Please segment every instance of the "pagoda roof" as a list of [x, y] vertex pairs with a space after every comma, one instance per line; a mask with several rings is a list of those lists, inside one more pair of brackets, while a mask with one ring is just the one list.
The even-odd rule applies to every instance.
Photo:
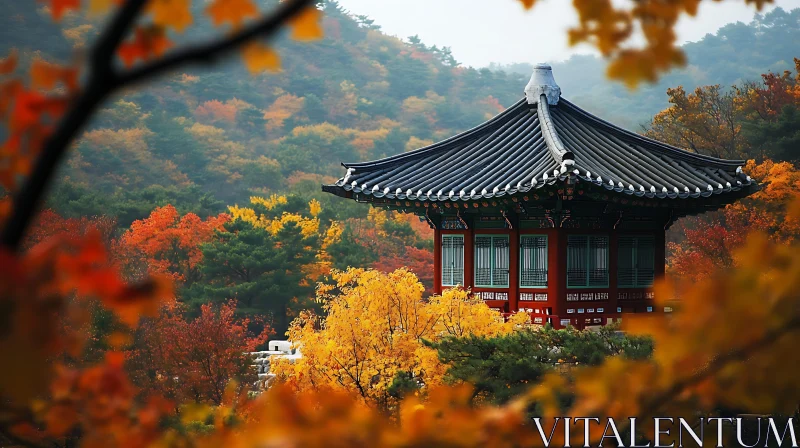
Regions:
[[357, 194], [359, 199], [379, 198], [424, 201], [470, 201], [523, 193], [570, 179], [591, 184], [617, 193], [641, 197], [679, 199], [718, 197], [724, 202], [732, 201], [757, 189], [757, 184], [740, 170], [745, 161], [720, 159], [686, 151], [623, 129], [593, 115], [561, 97], [549, 66], [538, 65], [529, 85], [525, 89], [526, 96], [498, 115], [476, 127], [426, 147], [374, 161], [359, 163], [342, 163], [348, 172], [335, 183], [323, 186], [324, 191], [347, 197]]

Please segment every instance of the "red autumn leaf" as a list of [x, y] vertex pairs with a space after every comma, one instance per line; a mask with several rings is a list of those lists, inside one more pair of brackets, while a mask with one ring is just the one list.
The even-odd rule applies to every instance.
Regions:
[[80, 0], [50, 0], [50, 8], [53, 19], [57, 21], [61, 19], [66, 12], [70, 10], [76, 10], [80, 8]]
[[18, 54], [16, 50], [17, 49], [13, 49], [8, 56], [0, 61], [0, 75], [4, 75], [12, 73], [16, 68], [18, 60]]

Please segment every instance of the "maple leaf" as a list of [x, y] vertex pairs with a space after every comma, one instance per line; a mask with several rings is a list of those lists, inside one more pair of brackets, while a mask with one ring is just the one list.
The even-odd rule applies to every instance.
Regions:
[[50, 6], [52, 18], [57, 21], [61, 19], [66, 12], [70, 10], [76, 10], [80, 8], [80, 0], [51, 0]]
[[165, 35], [161, 27], [140, 28], [136, 29], [133, 39], [120, 44], [117, 50], [117, 54], [123, 62], [126, 67], [130, 67], [138, 60], [145, 60], [163, 55], [165, 51], [171, 47], [172, 43]]
[[248, 18], [258, 16], [258, 10], [252, 0], [214, 0], [206, 9], [206, 14], [211, 17], [214, 26], [219, 26], [227, 22], [231, 24], [234, 28], [238, 28]]
[[9, 55], [5, 58], [0, 61], [0, 75], [4, 75], [12, 73], [16, 68], [18, 60], [18, 54], [16, 49], [12, 49]]
[[64, 67], [54, 64], [49, 63], [41, 59], [35, 59], [31, 64], [30, 70], [31, 86], [36, 89], [36, 88], [48, 90], [54, 88], [59, 81], [63, 83], [66, 88], [71, 91], [77, 90], [78, 86], [77, 81], [77, 69], [70, 67]]
[[171, 27], [181, 33], [188, 26], [192, 24], [193, 20], [190, 8], [190, 0], [151, 0], [148, 6], [147, 12], [153, 15], [153, 24], [162, 27]]
[[525, 9], [531, 9], [534, 5], [536, 0], [519, 0], [523, 5]]
[[323, 37], [323, 30], [320, 24], [321, 18], [321, 12], [315, 7], [309, 7], [304, 10], [295, 17], [289, 23], [292, 28], [292, 33], [291, 37], [296, 40], [305, 41], [319, 39]]
[[280, 70], [280, 57], [276, 52], [266, 45], [257, 42], [253, 42], [244, 47], [242, 51], [242, 56], [246, 66], [252, 74], [256, 74], [265, 70], [276, 71]]

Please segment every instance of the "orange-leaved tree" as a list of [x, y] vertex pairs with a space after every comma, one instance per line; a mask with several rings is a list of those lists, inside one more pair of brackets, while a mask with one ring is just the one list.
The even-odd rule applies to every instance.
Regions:
[[800, 198], [800, 170], [788, 162], [775, 162], [767, 160], [759, 164], [750, 159], [743, 170], [762, 185], [761, 190], [749, 197], [715, 212], [696, 217], [686, 218], [678, 222], [671, 231], [672, 240], [668, 244], [668, 263], [670, 273], [684, 278], [696, 280], [710, 276], [720, 268], [729, 268], [737, 265], [742, 261], [735, 257], [736, 249], [743, 247], [750, 235], [756, 231], [764, 232], [777, 244], [792, 244], [800, 235], [800, 222], [789, 214], [791, 204]]
[[155, 208], [147, 218], [133, 222], [130, 228], [120, 238], [117, 246], [124, 259], [127, 271], [134, 275], [145, 269], [144, 274], [164, 274], [187, 287], [198, 280], [201, 274], [197, 266], [202, 260], [201, 244], [208, 242], [212, 239], [216, 230], [221, 230], [223, 225], [229, 220], [229, 216], [225, 214], [210, 217], [204, 220], [192, 212], [182, 216], [172, 205]]

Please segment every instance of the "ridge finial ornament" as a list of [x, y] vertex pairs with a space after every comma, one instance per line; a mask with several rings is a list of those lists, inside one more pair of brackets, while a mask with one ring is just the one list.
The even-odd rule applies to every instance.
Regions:
[[535, 65], [531, 78], [524, 91], [526, 95], [528, 104], [538, 104], [541, 95], [546, 95], [548, 105], [557, 105], [561, 94], [561, 89], [556, 83], [553, 75], [551, 66], [547, 64], [540, 64]]

